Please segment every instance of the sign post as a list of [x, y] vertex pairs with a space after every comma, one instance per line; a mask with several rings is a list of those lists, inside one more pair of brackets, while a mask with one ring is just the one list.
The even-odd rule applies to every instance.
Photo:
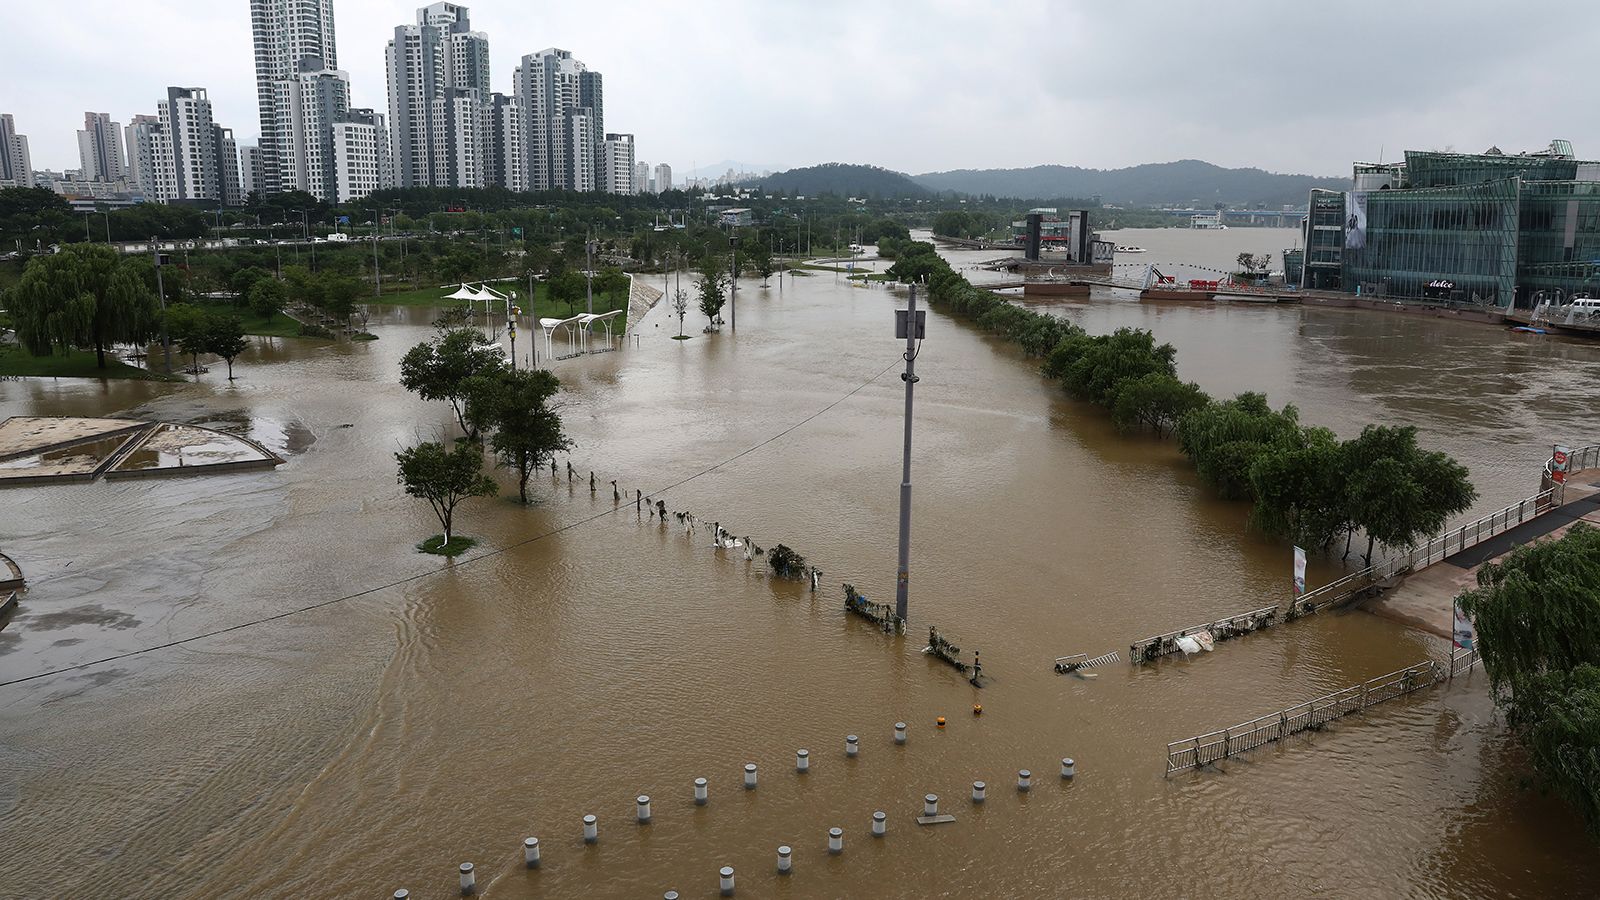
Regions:
[[1294, 594], [1296, 600], [1305, 593], [1305, 579], [1307, 559], [1305, 550], [1295, 545], [1294, 550], [1293, 572]]
[[1551, 463], [1551, 478], [1554, 483], [1564, 484], [1569, 465], [1570, 449], [1556, 444], [1553, 448]]

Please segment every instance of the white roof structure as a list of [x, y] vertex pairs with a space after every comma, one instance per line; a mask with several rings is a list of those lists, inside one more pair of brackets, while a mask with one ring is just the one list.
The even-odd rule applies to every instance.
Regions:
[[479, 287], [473, 287], [466, 283], [462, 283], [457, 290], [443, 299], [455, 300], [484, 301], [492, 299], [504, 301], [508, 299], [507, 295], [501, 293], [480, 283]]

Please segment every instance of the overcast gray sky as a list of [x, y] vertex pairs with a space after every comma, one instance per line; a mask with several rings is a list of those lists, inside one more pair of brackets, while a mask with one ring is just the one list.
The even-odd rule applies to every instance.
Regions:
[[[479, 0], [469, 5], [475, 30], [488, 32], [495, 89], [507, 92], [519, 56], [552, 46], [566, 49], [606, 76], [606, 128], [636, 134], [640, 158], [684, 169], [729, 158], [780, 169], [829, 161], [870, 163], [909, 172], [1054, 163], [1104, 168], [1185, 158], [1285, 172], [1344, 174], [1350, 162], [1413, 149], [1539, 149], [1555, 137], [1570, 139], [1585, 158], [1600, 157], [1600, 118], [1594, 114], [1587, 62], [1600, 28], [1600, 2], [1492, 2], [1179, 0], [839, 2], [695, 2]], [[30, 142], [34, 168], [76, 168], [76, 133], [85, 110], [109, 112], [120, 123], [139, 111], [153, 114], [167, 84], [207, 87], [219, 120], [247, 144], [258, 132], [247, 0], [56, 0], [45, 14], [9, 16], [0, 36], [0, 112], [10, 112]], [[419, 3], [396, 0], [335, 0], [338, 64], [351, 73], [355, 105], [386, 109], [383, 46], [395, 25], [410, 22]]]

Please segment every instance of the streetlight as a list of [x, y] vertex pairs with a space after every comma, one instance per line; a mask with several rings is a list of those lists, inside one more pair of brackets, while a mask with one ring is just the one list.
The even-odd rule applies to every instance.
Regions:
[[151, 248], [158, 284], [158, 295], [162, 317], [162, 342], [164, 350], [165, 373], [170, 375], [172, 371], [171, 364], [171, 347], [166, 316], [161, 256], [156, 236], [152, 236], [150, 240]]
[[[516, 370], [515, 346], [516, 328], [516, 318], [520, 313], [520, 308], [514, 305], [508, 305], [508, 334], [510, 339], [511, 349], [510, 359], [512, 372]], [[511, 301], [516, 301], [516, 294], [513, 290], [510, 294]]]
[[593, 260], [593, 255], [597, 249], [597, 241], [590, 239], [585, 243], [586, 253], [586, 270], [587, 312], [592, 315], [593, 311], [592, 292]]
[[736, 332], [736, 304], [738, 271], [737, 252], [740, 240], [735, 230], [730, 236], [731, 257], [730, 262], [730, 329]]
[[906, 362], [906, 370], [901, 376], [906, 386], [904, 428], [903, 475], [900, 490], [900, 510], [897, 577], [896, 586], [896, 615], [903, 625], [908, 617], [908, 585], [911, 488], [911, 453], [913, 398], [914, 384], [919, 380], [914, 371], [914, 361], [919, 352], [917, 342], [925, 336], [925, 312], [917, 311], [916, 288], [914, 283], [910, 288], [909, 306], [905, 311], [896, 310], [896, 337], [905, 337], [906, 347], [903, 356]]
[[378, 246], [378, 235], [382, 214], [381, 210], [375, 210], [372, 237], [372, 241], [374, 260], [374, 296], [381, 298], [381, 276]]

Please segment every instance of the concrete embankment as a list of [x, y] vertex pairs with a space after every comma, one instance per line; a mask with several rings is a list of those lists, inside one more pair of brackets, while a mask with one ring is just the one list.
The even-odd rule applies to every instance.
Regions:
[[630, 287], [626, 331], [631, 333], [636, 325], [642, 318], [664, 295], [662, 290], [652, 287], [636, 276], [629, 275]]

